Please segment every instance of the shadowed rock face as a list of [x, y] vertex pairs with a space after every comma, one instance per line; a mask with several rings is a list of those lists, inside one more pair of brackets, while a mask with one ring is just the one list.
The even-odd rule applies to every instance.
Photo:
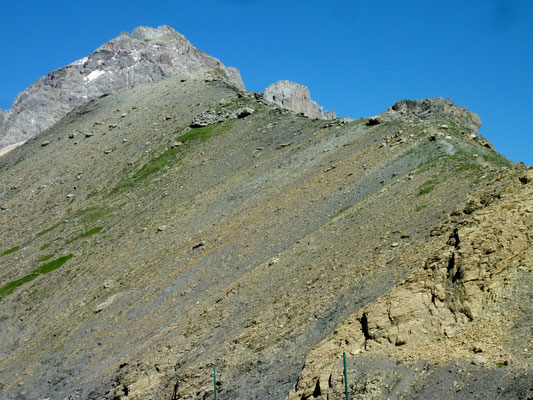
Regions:
[[265, 89], [264, 94], [265, 99], [279, 105], [283, 108], [302, 114], [311, 118], [326, 119], [334, 119], [337, 117], [335, 111], [324, 111], [322, 106], [311, 100], [309, 89], [305, 86], [294, 82], [283, 80], [270, 85]]
[[100, 47], [89, 56], [47, 74], [18, 96], [11, 109], [0, 114], [0, 147], [23, 141], [50, 127], [75, 108], [93, 99], [126, 86], [132, 86], [175, 76], [192, 76], [196, 74], [216, 71], [217, 76], [224, 79], [242, 89], [244, 85], [238, 70], [231, 67], [227, 68], [218, 60], [195, 48], [184, 36], [167, 26], [161, 26], [156, 29], [148, 27], [138, 27], [131, 34], [123, 33]]

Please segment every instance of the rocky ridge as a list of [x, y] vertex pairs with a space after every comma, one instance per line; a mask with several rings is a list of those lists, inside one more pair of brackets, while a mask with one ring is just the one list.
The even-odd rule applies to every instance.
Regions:
[[[442, 98], [427, 98], [419, 100], [402, 100], [395, 103], [379, 116], [386, 120], [398, 120], [414, 122], [429, 119], [438, 116], [444, 120], [453, 121], [464, 128], [472, 135], [476, 135], [481, 126], [481, 118], [475, 113], [462, 106], [455, 105], [451, 100]], [[443, 123], [444, 129], [446, 129], [446, 124]]]
[[333, 119], [337, 118], [335, 111], [324, 111], [322, 106], [311, 100], [309, 89], [306, 86], [293, 82], [285, 80], [281, 80], [268, 86], [263, 93], [265, 99], [274, 103], [284, 108], [311, 118], [324, 119]]
[[226, 67], [218, 60], [195, 48], [184, 36], [167, 26], [161, 26], [157, 28], [137, 27], [131, 34], [123, 33], [101, 46], [88, 56], [47, 74], [17, 96], [10, 110], [0, 111], [0, 148], [24, 141], [50, 127], [75, 108], [103, 95], [108, 94], [120, 88], [177, 76], [189, 77], [198, 74], [213, 73], [219, 79], [223, 79], [244, 90], [244, 85], [238, 70], [232, 67]]

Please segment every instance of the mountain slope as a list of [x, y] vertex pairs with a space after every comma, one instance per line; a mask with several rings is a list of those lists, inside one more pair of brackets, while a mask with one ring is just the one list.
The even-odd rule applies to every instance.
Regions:
[[[0, 222], [1, 264], [0, 313], [0, 387], [5, 398], [79, 398], [86, 399], [203, 398], [212, 392], [212, 368], [216, 366], [220, 381], [219, 394], [225, 398], [284, 398], [295, 387], [307, 356], [344, 321], [392, 289], [417, 268], [418, 249], [427, 242], [432, 229], [475, 190], [511, 167], [510, 162], [475, 139], [475, 127], [462, 126], [454, 111], [407, 116], [403, 119], [316, 120], [295, 115], [221, 80], [178, 77], [117, 91], [73, 110], [57, 124], [0, 159]], [[210, 118], [214, 124], [191, 128]], [[426, 99], [431, 104], [440, 104], [440, 99]]]

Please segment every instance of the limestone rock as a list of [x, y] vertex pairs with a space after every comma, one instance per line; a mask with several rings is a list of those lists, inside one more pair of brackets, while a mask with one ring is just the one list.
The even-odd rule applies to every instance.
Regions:
[[117, 296], [117, 294], [113, 294], [115, 295], [110, 296], [107, 300], [97, 305], [94, 310], [95, 313], [98, 313], [102, 311], [113, 303]]
[[238, 118], [244, 118], [247, 116], [251, 115], [254, 111], [252, 108], [248, 107], [244, 107], [244, 108], [237, 110], [237, 112], [236, 113]]
[[472, 361], [472, 364], [479, 366], [485, 364], [486, 362], [485, 358], [478, 354], [476, 355], [475, 355]]
[[282, 80], [268, 86], [264, 92], [264, 97], [266, 100], [277, 104], [283, 108], [302, 114], [311, 118], [326, 119], [334, 119], [337, 117], [335, 111], [324, 111], [322, 107], [315, 102], [311, 100], [309, 89], [305, 86], [297, 83], [285, 80]]
[[204, 127], [212, 125], [232, 119], [244, 118], [250, 115], [254, 112], [254, 109], [249, 107], [243, 107], [233, 112], [226, 108], [217, 111], [213, 109], [207, 110], [197, 115], [189, 125], [192, 128], [197, 128]]
[[88, 56], [49, 73], [37, 81], [26, 90], [18, 95], [11, 109], [0, 112], [0, 148], [25, 140], [50, 127], [75, 108], [92, 100], [121, 88], [159, 80], [176, 76], [194, 76], [198, 74], [213, 73], [218, 78], [226, 80], [240, 89], [245, 89], [238, 69], [227, 68], [218, 60], [195, 48], [184, 36], [167, 26], [161, 26], [155, 29], [148, 27], [137, 27], [131, 34], [123, 33], [100, 47]]

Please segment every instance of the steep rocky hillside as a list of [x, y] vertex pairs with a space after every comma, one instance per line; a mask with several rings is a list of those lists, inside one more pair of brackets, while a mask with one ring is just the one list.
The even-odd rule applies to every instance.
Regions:
[[297, 387], [289, 398], [340, 398], [344, 395], [343, 368], [339, 355], [348, 354], [351, 396], [356, 399], [367, 398], [485, 398], [529, 399], [533, 394], [533, 301], [533, 168], [515, 170], [497, 178], [471, 196], [430, 232], [432, 238], [415, 251], [409, 261], [415, 265], [412, 272], [387, 293], [357, 311], [340, 324], [332, 334], [311, 351]]
[[47, 74], [36, 82], [17, 97], [11, 109], [0, 113], [0, 148], [27, 140], [38, 133], [50, 127], [75, 108], [92, 100], [121, 88], [159, 80], [175, 76], [189, 76], [212, 71], [240, 88], [244, 87], [239, 71], [231, 67], [227, 68], [218, 60], [193, 47], [184, 36], [167, 26], [161, 26], [155, 29], [148, 27], [138, 27], [130, 34], [126, 32], [104, 44], [88, 56]]
[[[524, 298], [528, 279], [531, 280], [530, 171], [520, 170], [474, 135], [479, 127], [478, 116], [441, 99], [426, 99], [404, 108], [402, 118], [389, 111], [378, 117], [350, 121], [303, 118], [223, 80], [179, 77], [122, 89], [76, 108], [54, 126], [0, 158], [0, 392], [5, 399], [202, 399], [213, 398], [212, 373], [216, 366], [220, 399], [338, 398], [338, 356], [345, 350], [350, 355], [350, 376], [361, 362], [369, 372], [363, 378], [369, 380], [380, 367], [385, 372], [415, 376], [415, 368], [443, 368], [428, 378], [428, 385], [450, 369], [457, 376], [468, 370], [472, 338], [454, 352], [447, 351], [463, 338], [457, 331], [477, 338], [501, 307], [515, 311], [494, 320], [500, 328], [478, 341], [486, 363], [476, 367], [477, 382], [491, 382], [491, 371], [506, 372], [506, 380], [530, 375], [531, 367], [527, 360], [516, 361], [516, 370], [493, 363], [514, 364], [531, 324], [529, 309], [515, 299]], [[507, 318], [521, 330], [514, 347], [509, 346]], [[315, 362], [328, 376], [317, 393]], [[375, 384], [374, 398], [384, 393], [385, 377]], [[468, 367], [445, 366], [460, 356]], [[354, 379], [352, 393], [361, 393]]]

